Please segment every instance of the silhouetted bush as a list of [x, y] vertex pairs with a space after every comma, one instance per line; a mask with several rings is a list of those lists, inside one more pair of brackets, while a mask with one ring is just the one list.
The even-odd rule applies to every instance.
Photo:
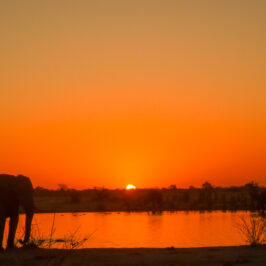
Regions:
[[266, 225], [266, 221], [265, 217], [257, 215], [258, 214], [247, 214], [239, 217], [239, 220], [236, 225], [237, 228], [244, 239], [250, 246], [257, 246], [265, 243]]

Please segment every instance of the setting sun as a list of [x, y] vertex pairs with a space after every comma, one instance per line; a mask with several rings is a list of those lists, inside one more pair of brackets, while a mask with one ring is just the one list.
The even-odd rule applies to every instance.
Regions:
[[132, 185], [133, 184], [128, 184], [126, 188], [128, 190], [136, 189], [136, 186]]
[[0, 265], [16, 264], [18, 260], [23, 265], [53, 264], [72, 265], [105, 265], [115, 261], [115, 265], [175, 265], [183, 260], [186, 265], [234, 265], [238, 262], [254, 266], [266, 262], [265, 242], [266, 230], [265, 208], [266, 204], [266, 74], [266, 0], [200, 0], [144, 0], [140, 1], [128, 0], [67, 0], [40, 1], [28, 0], [0, 1], [0, 206]]

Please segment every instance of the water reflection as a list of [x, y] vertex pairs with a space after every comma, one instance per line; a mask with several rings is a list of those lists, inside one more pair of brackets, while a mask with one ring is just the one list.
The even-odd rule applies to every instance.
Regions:
[[[88, 238], [90, 239], [82, 246], [88, 248], [113, 247], [167, 247], [171, 246], [178, 247], [228, 246], [244, 244], [234, 225], [238, 216], [243, 214], [243, 212], [235, 213], [218, 211], [216, 212], [184, 212], [142, 213], [128, 213], [124, 212], [108, 213], [67, 213], [55, 215], [53, 239], [57, 240], [68, 239], [71, 234], [76, 231], [76, 238]], [[49, 239], [53, 220], [53, 214], [36, 214], [33, 223], [33, 234], [36, 238]], [[24, 215], [21, 215], [18, 230], [17, 239], [21, 233], [24, 223]], [[51, 247], [62, 247], [61, 241], [55, 241]]]

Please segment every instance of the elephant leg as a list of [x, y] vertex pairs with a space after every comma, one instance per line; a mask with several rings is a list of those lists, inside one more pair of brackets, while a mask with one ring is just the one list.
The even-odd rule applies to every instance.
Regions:
[[17, 227], [18, 221], [18, 214], [17, 214], [10, 216], [9, 228], [9, 232], [7, 244], [7, 248], [9, 249], [14, 248], [14, 240]]
[[4, 217], [0, 217], [0, 251], [3, 250], [2, 244], [3, 240], [4, 229], [5, 227], [5, 222], [6, 218]]

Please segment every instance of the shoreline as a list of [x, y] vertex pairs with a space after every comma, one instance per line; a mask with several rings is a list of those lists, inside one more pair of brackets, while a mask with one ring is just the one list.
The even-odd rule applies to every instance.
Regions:
[[[215, 265], [228, 266], [239, 265], [258, 266], [266, 265], [266, 245], [255, 247], [245, 246], [213, 247], [187, 248], [176, 248], [172, 247], [164, 248], [96, 248], [69, 250], [59, 249], [41, 249], [37, 248], [33, 249], [25, 248], [21, 248], [14, 251], [4, 252], [0, 253], [0, 265], [27, 265], [32, 266], [36, 265], [40, 266], [45, 265], [123, 265], [173, 265], [206, 266]], [[20, 264], [15, 263], [20, 262]]]
[[[119, 213], [152, 213], [156, 214], [167, 213], [186, 212], [198, 212], [202, 213], [221, 212], [225, 213], [228, 212], [233, 213], [242, 212], [246, 212], [257, 213], [257, 211], [253, 210], [240, 209], [236, 210], [223, 210], [219, 209], [205, 210], [206, 209], [200, 210], [184, 210], [180, 209], [180, 210], [134, 210], [129, 211], [127, 210], [112, 210], [108, 211], [90, 210], [58, 210], [54, 211], [50, 210], [45, 211], [39, 210], [35, 211], [35, 214], [50, 214], [77, 213], [100, 213], [104, 214]], [[19, 213], [22, 214], [26, 214], [23, 212]]]

